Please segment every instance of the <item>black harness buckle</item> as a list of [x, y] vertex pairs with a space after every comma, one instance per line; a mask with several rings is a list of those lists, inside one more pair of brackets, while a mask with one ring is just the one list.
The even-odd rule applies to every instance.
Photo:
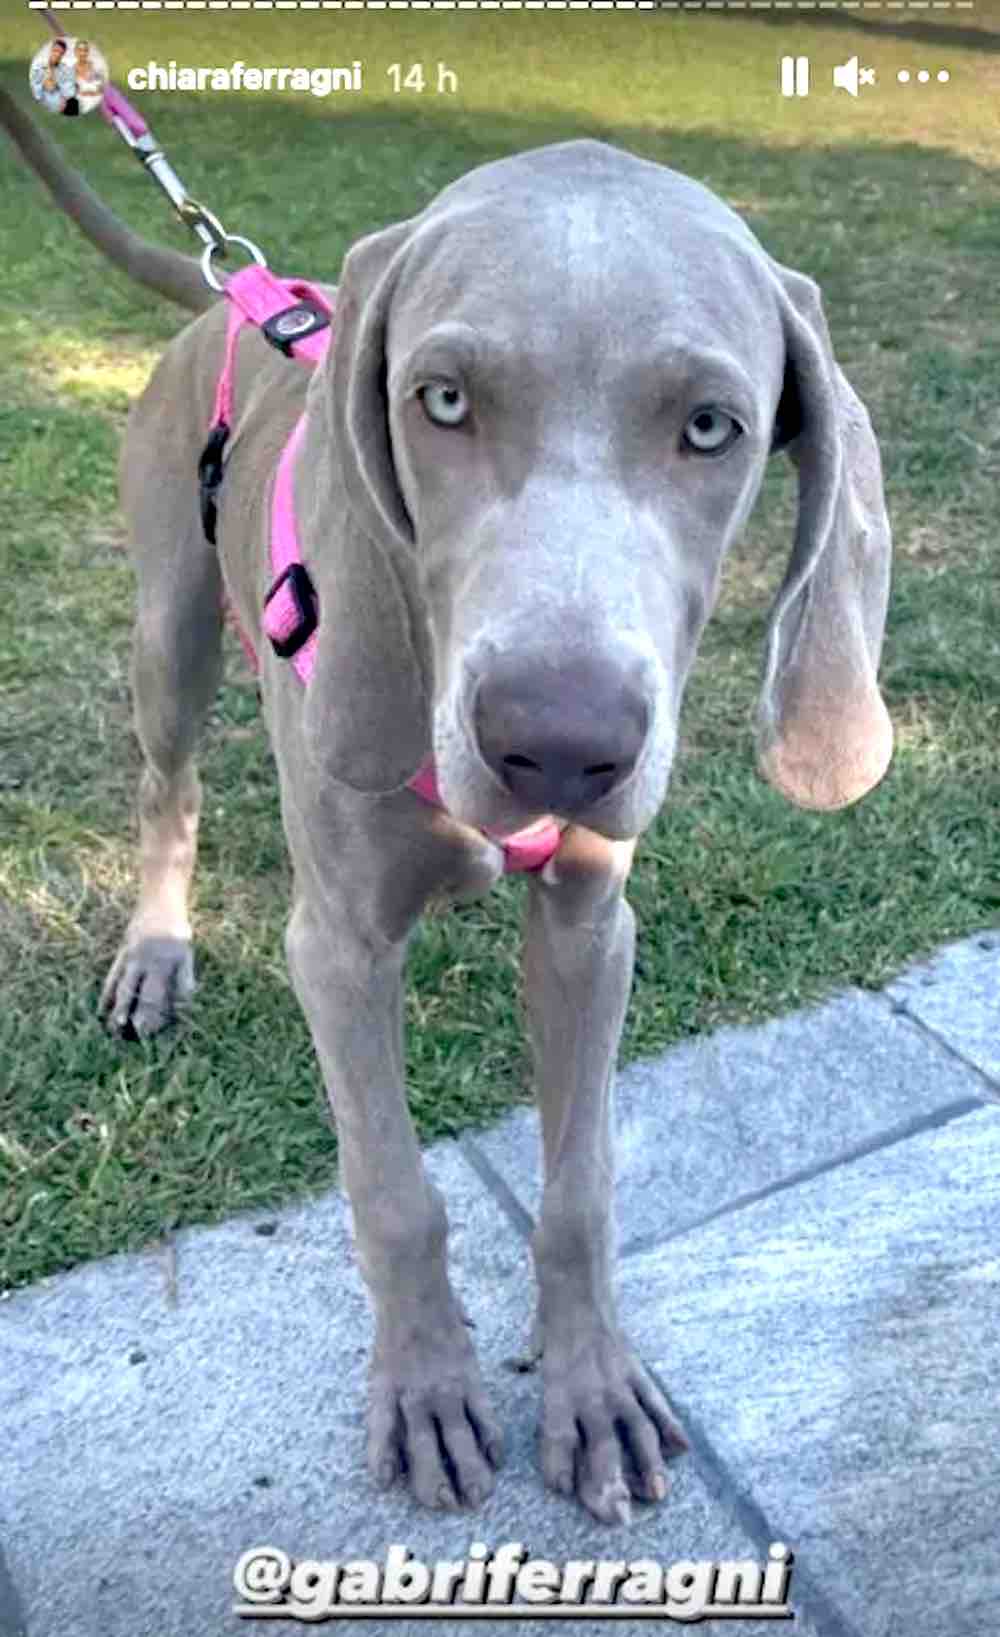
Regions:
[[278, 638], [268, 633], [268, 638], [276, 655], [281, 658], [289, 658], [299, 651], [318, 627], [318, 611], [316, 595], [309, 573], [302, 562], [296, 561], [288, 565], [273, 583], [264, 601], [264, 609], [286, 584], [292, 596], [298, 618], [296, 626], [286, 638]]
[[268, 341], [286, 356], [293, 356], [292, 349], [294, 344], [330, 325], [330, 315], [310, 299], [304, 299], [275, 314], [260, 325], [261, 331]]
[[212, 429], [198, 462], [198, 471], [201, 519], [204, 532], [208, 541], [214, 545], [216, 541], [217, 511], [217, 494], [221, 484], [224, 470], [223, 452], [231, 428], [221, 420]]

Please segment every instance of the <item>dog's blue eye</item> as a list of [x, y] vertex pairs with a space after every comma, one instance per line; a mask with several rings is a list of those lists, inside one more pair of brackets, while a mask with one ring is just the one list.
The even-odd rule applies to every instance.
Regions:
[[428, 384], [420, 389], [419, 396], [425, 411], [431, 421], [442, 426], [457, 426], [464, 421], [468, 413], [468, 401], [462, 389], [453, 383], [439, 382]]
[[742, 433], [743, 429], [735, 419], [725, 411], [714, 406], [704, 406], [695, 411], [689, 418], [684, 428], [684, 441], [687, 447], [699, 454], [713, 455], [718, 454], [729, 448]]

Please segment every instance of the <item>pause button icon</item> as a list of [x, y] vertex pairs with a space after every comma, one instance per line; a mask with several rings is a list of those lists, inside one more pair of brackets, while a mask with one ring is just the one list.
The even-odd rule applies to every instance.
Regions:
[[809, 93], [809, 60], [807, 56], [794, 57], [787, 55], [782, 57], [780, 81], [781, 94], [786, 97], [806, 97]]

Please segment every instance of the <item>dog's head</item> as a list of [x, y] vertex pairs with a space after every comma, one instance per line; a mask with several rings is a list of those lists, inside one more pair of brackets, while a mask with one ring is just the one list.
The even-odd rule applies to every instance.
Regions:
[[[735, 214], [695, 181], [589, 140], [541, 149], [483, 167], [450, 186], [421, 216], [362, 240], [346, 258], [329, 363], [313, 384], [311, 404], [326, 415], [354, 535], [346, 590], [325, 616], [319, 664], [333, 709], [322, 719], [323, 757], [337, 778], [376, 793], [402, 785], [432, 747], [443, 797], [453, 814], [471, 824], [513, 830], [544, 811], [575, 819], [612, 838], [638, 834], [665, 796], [684, 686], [730, 544], [746, 522], [772, 450], [786, 447], [799, 469], [799, 517], [792, 554], [770, 618], [758, 726], [761, 770], [788, 798], [804, 806], [831, 810], [856, 800], [883, 776], [891, 756], [892, 731], [876, 682], [888, 591], [890, 545], [877, 448], [866, 413], [834, 361], [816, 285], [774, 263]], [[353, 712], [357, 670], [367, 673], [367, 707]]]

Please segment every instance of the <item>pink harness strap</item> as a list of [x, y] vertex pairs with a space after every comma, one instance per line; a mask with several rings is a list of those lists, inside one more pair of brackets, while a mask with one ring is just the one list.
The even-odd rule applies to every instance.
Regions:
[[[271, 559], [275, 580], [265, 602], [261, 625], [271, 642], [286, 643], [298, 627], [301, 613], [287, 576], [292, 566], [301, 561], [295, 520], [293, 483], [295, 462], [308, 422], [303, 414], [285, 445], [278, 465], [272, 497], [271, 514]], [[317, 634], [314, 629], [303, 645], [289, 656], [294, 669], [304, 684], [308, 682], [315, 662]]]
[[[244, 323], [250, 322], [264, 329], [271, 340], [289, 355], [312, 367], [322, 359], [330, 343], [332, 308], [318, 288], [301, 280], [279, 280], [263, 267], [253, 265], [228, 279], [223, 291], [230, 302], [223, 366], [217, 383], [213, 414], [213, 430], [231, 425], [236, 344]], [[304, 686], [308, 682], [316, 660], [318, 612], [314, 591], [301, 559], [294, 508], [294, 468], [307, 425], [303, 414], [286, 443], [278, 464], [271, 500], [271, 560], [274, 579], [263, 609], [262, 628], [281, 657], [288, 657]], [[555, 854], [562, 836], [554, 820], [545, 818], [507, 837], [491, 829], [484, 832], [503, 849], [505, 872], [538, 871]], [[442, 807], [433, 757], [426, 760], [407, 786], [428, 803]], [[258, 670], [258, 658], [231, 605], [226, 607], [254, 671]]]

